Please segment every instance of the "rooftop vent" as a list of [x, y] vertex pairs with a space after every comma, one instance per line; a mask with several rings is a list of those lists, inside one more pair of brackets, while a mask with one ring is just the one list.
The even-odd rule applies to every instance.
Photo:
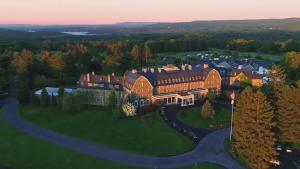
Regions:
[[137, 73], [137, 71], [138, 70], [134, 69], [131, 71], [133, 74]]

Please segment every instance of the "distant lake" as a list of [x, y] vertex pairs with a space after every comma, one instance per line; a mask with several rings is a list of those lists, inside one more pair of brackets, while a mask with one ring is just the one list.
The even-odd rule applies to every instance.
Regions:
[[92, 34], [88, 32], [72, 32], [66, 31], [68, 32], [60, 32], [62, 33], [71, 35], [76, 36], [94, 36], [97, 34]]

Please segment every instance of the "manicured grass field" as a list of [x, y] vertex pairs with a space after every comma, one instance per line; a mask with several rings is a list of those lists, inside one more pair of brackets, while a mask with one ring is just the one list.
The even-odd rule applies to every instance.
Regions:
[[[31, 169], [35, 168], [46, 169], [79, 169], [88, 168], [93, 169], [97, 168], [102, 169], [138, 169], [136, 168], [118, 164], [112, 162], [101, 160], [74, 152], [52, 144], [47, 143], [43, 141], [33, 138], [20, 132], [15, 129], [10, 127], [4, 120], [2, 111], [0, 110], [0, 166], [3, 165], [9, 167], [13, 169]], [[197, 166], [190, 166], [183, 169], [221, 169], [223, 168], [216, 165], [210, 164], [200, 164]]]
[[[208, 51], [202, 51], [186, 52], [168, 53], [161, 53], [157, 54], [157, 60], [156, 58], [157, 63], [161, 63], [162, 61], [164, 57], [169, 56], [176, 58], [187, 59], [195, 59], [201, 57], [196, 55], [199, 53], [203, 53], [202, 54], [208, 53], [209, 54], [226, 55], [230, 55], [234, 56], [237, 55], [241, 57], [242, 58], [259, 58], [267, 60], [276, 61], [280, 61], [283, 57], [282, 55], [268, 54], [264, 53], [246, 52], [231, 51], [225, 50], [216, 49], [212, 49]], [[162, 63], [162, 64], [166, 64], [164, 63]]]
[[187, 124], [191, 125], [195, 127], [202, 128], [210, 128], [211, 125], [221, 125], [228, 126], [230, 123], [231, 113], [229, 110], [223, 109], [215, 110], [215, 117], [212, 119], [208, 119], [204, 118], [200, 115], [201, 109], [200, 107], [196, 107], [191, 109], [185, 110], [185, 111], [178, 114], [178, 116], [181, 120]]
[[25, 119], [46, 128], [60, 132], [79, 138], [104, 145], [118, 150], [122, 150], [142, 154], [160, 156], [165, 156], [179, 154], [191, 150], [194, 146], [192, 140], [166, 125], [157, 112], [153, 113], [147, 118], [138, 117], [118, 119], [103, 107], [98, 107], [88, 108], [78, 113], [66, 113], [57, 108], [24, 107], [22, 107], [20, 113]]

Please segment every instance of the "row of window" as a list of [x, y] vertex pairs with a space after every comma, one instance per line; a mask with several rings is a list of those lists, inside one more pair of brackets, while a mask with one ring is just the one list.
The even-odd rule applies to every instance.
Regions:
[[176, 83], [187, 82], [197, 80], [204, 80], [204, 77], [201, 78], [201, 76], [195, 76], [191, 77], [185, 77], [184, 79], [184, 77], [172, 79], [158, 80], [157, 83], [158, 85], [163, 84]]
[[134, 106], [137, 107], [144, 107], [142, 106], [150, 105], [150, 103], [151, 103], [149, 99], [140, 99], [142, 100], [137, 100], [134, 102]]
[[[88, 83], [88, 86], [91, 87], [98, 87], [103, 88], [104, 87], [104, 83], [99, 83], [101, 84], [97, 83]], [[109, 88], [111, 88], [112, 90], [113, 87], [117, 89], [121, 88], [120, 87], [120, 85], [117, 85], [109, 84]]]

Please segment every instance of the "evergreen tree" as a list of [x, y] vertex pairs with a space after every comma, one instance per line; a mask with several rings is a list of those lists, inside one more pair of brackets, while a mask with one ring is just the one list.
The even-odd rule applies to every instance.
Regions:
[[201, 116], [205, 118], [212, 118], [210, 119], [214, 118], [215, 114], [215, 112], [210, 102], [208, 101], [210, 100], [206, 100], [202, 107], [201, 112]]
[[270, 91], [270, 96], [269, 96], [272, 102], [272, 105], [275, 106], [278, 98], [282, 92], [281, 90], [282, 90], [286, 80], [286, 75], [284, 71], [281, 67], [277, 65], [273, 65], [272, 68], [268, 74], [268, 77], [270, 81], [270, 84], [269, 82], [271, 93]]
[[38, 106], [39, 104], [39, 99], [35, 94], [34, 92], [31, 92], [30, 98], [30, 102], [31, 106]]
[[60, 87], [58, 91], [57, 102], [58, 105], [61, 106], [62, 106], [62, 102], [64, 94], [64, 88], [62, 87]]
[[241, 94], [237, 102], [236, 109], [235, 108], [234, 128], [233, 132], [234, 136], [233, 149], [238, 156], [242, 158], [250, 169], [268, 169], [270, 165], [270, 161], [276, 159], [277, 153], [274, 147], [275, 145], [276, 139], [274, 135], [273, 128], [275, 127], [275, 123], [273, 121], [274, 113], [270, 104], [267, 100], [266, 96], [260, 91], [254, 92], [252, 88], [247, 87]]
[[55, 106], [54, 107], [58, 105], [57, 98], [56, 96], [52, 95], [50, 101], [51, 99], [51, 106]]
[[107, 108], [110, 110], [112, 110], [116, 108], [117, 106], [117, 98], [116, 94], [114, 90], [112, 90], [108, 98], [107, 104]]
[[300, 144], [300, 96], [300, 88], [298, 87], [294, 87], [286, 85], [284, 89], [283, 90], [282, 94], [278, 99], [277, 105], [278, 109], [278, 126], [280, 133], [279, 138], [281, 142], [295, 144]]
[[40, 104], [41, 106], [45, 106], [49, 105], [49, 102], [50, 98], [46, 89], [44, 88], [41, 93], [40, 100]]

